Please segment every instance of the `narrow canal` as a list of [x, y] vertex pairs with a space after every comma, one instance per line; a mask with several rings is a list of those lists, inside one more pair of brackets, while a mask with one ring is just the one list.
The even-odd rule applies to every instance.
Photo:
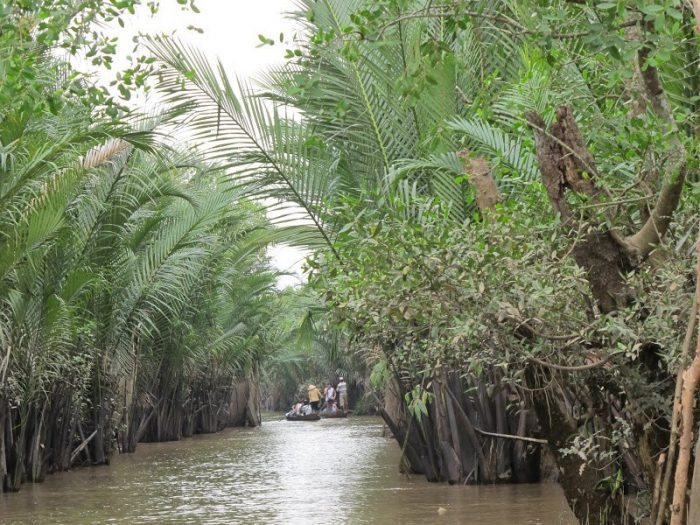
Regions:
[[268, 416], [262, 427], [254, 429], [230, 429], [218, 434], [201, 436], [175, 443], [140, 444], [135, 454], [116, 457], [110, 467], [87, 468], [52, 475], [42, 484], [24, 486], [19, 493], [1, 495], [0, 500], [0, 524], [100, 524], [107, 523], [230, 524], [234, 523], [297, 524], [349, 523], [368, 524], [569, 525], [576, 523], [566, 506], [561, 490], [555, 485], [509, 485], [478, 487], [426, 483], [420, 476], [408, 477], [398, 472], [399, 449], [394, 441], [383, 437], [381, 420], [374, 418], [355, 418], [304, 423], [283, 421], [279, 416]]

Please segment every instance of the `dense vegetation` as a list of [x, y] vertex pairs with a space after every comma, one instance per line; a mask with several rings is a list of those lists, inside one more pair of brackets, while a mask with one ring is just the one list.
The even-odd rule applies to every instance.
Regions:
[[570, 505], [582, 523], [628, 523], [650, 515], [654, 523], [684, 522], [692, 445], [696, 361], [684, 374], [695, 341], [694, 248], [697, 195], [698, 66], [697, 5], [672, 0], [658, 5], [641, 0], [610, 2], [501, 2], [386, 0], [380, 2], [303, 0], [298, 15], [305, 37], [288, 43], [288, 65], [267, 74], [259, 90], [231, 81], [199, 53], [173, 40], [153, 40], [150, 47], [164, 66], [161, 88], [175, 107], [190, 106], [195, 134], [211, 143], [210, 154], [269, 203], [292, 202], [299, 206], [282, 219], [306, 216], [306, 227], [284, 229], [287, 240], [314, 247], [312, 283], [352, 350], [360, 352], [399, 402], [385, 407], [384, 416], [402, 446], [407, 467], [434, 480], [485, 482], [538, 479], [540, 454], [554, 461]]
[[[65, 468], [81, 454], [93, 462], [106, 460], [114, 428], [125, 451], [141, 439], [168, 439], [218, 428], [243, 378], [257, 375], [262, 357], [275, 351], [262, 376], [282, 402], [303, 381], [345, 372], [370, 381], [383, 395], [382, 415], [402, 447], [404, 467], [436, 481], [484, 483], [540, 480], [549, 461], [580, 523], [690, 523], [687, 510], [697, 418], [694, 403], [700, 372], [700, 343], [696, 334], [700, 284], [694, 262], [697, 243], [700, 19], [698, 1], [485, 2], [462, 0], [299, 0], [300, 37], [285, 42], [288, 61], [253, 85], [228, 78], [223, 68], [184, 43], [165, 37], [149, 37], [146, 54], [117, 80], [122, 95], [152, 79], [165, 104], [169, 129], [182, 123], [205, 160], [158, 137], [159, 118], [136, 118], [42, 50], [42, 1], [5, 12], [3, 42], [24, 72], [3, 85], [1, 319], [1, 416], [5, 485], [16, 489], [23, 476], [37, 480], [47, 468]], [[264, 243], [281, 241], [311, 249], [309, 288], [270, 297], [273, 278], [264, 261]], [[72, 25], [115, 15], [96, 2], [85, 7], [90, 16], [58, 18], [48, 46], [72, 47]], [[94, 45], [79, 42], [99, 63], [109, 62], [110, 48], [97, 37]], [[12, 34], [27, 20], [25, 39]], [[262, 45], [280, 45], [263, 34]]]
[[261, 389], [263, 406], [270, 410], [287, 411], [291, 405], [306, 396], [308, 384], [324, 385], [328, 382], [336, 383], [343, 376], [349, 386], [349, 397], [356, 415], [374, 409], [374, 394], [369, 387], [368, 361], [359, 353], [347, 351], [347, 344], [340, 331], [329, 326], [327, 312], [314, 291], [306, 286], [294, 289], [288, 288], [278, 294], [279, 305], [276, 309], [277, 317], [269, 323], [270, 338], [275, 342], [275, 351], [266, 358], [261, 369]]
[[[92, 83], [61, 56], [83, 53], [99, 67], [109, 62], [116, 43], [98, 33], [87, 32], [96, 22], [113, 20], [139, 2], [36, 2], [5, 2], [0, 10], [2, 62], [0, 85], [0, 367], [0, 475], [3, 490], [18, 490], [23, 481], [40, 481], [46, 473], [84, 463], [107, 463], [114, 448], [132, 452], [139, 440], [174, 440], [198, 432], [212, 432], [230, 424], [259, 424], [257, 381], [260, 359], [276, 345], [268, 328], [277, 304], [273, 290], [276, 277], [264, 256], [270, 230], [264, 212], [228, 183], [220, 168], [179, 147], [160, 131], [165, 116], [141, 116], [128, 112], [110, 92]], [[151, 67], [143, 57], [121, 74], [120, 89], [143, 84]]]

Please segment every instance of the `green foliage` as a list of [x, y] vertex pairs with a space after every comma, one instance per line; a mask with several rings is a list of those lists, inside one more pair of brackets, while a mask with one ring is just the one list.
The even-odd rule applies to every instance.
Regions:
[[[228, 402], [217, 399], [221, 392], [231, 392], [235, 381], [256, 375], [260, 364], [275, 349], [276, 273], [269, 267], [265, 248], [277, 239], [260, 205], [246, 198], [222, 176], [224, 168], [180, 148], [160, 132], [165, 117], [145, 117], [130, 113], [115, 121], [101, 110], [115, 106], [106, 93], [55, 55], [60, 50], [90, 56], [96, 66], [109, 67], [117, 43], [101, 34], [95, 25], [119, 20], [123, 13], [132, 13], [143, 2], [63, 1], [8, 2], [0, 8], [0, 47], [4, 52], [0, 62], [0, 316], [0, 440], [8, 445], [0, 448], [14, 459], [0, 458], [0, 484], [16, 490], [23, 479], [38, 479], [46, 469], [69, 468], [74, 460], [70, 453], [83, 431], [93, 429], [104, 446], [92, 458], [107, 456], [114, 440], [111, 424], [118, 422], [121, 445], [131, 450], [151, 418], [160, 425], [175, 425], [172, 440], [183, 434], [182, 413], [196, 414]], [[145, 57], [134, 69], [122, 72], [118, 86], [127, 93], [143, 84], [155, 59]], [[159, 410], [173, 401], [176, 406], [165, 417]], [[39, 448], [48, 433], [55, 441]], [[24, 450], [34, 439], [36, 448]], [[158, 3], [147, 2], [155, 12]]]
[[428, 417], [429, 415], [427, 407], [434, 397], [434, 395], [426, 389], [431, 385], [427, 385], [426, 388], [422, 388], [421, 385], [416, 385], [411, 391], [406, 393], [405, 398], [409, 412], [420, 422], [422, 417]]
[[[4, 127], [22, 125], [34, 114], [46, 111], [56, 114], [70, 98], [81, 100], [87, 109], [107, 114], [115, 119], [128, 111], [123, 102], [131, 98], [132, 91], [148, 89], [147, 81], [153, 72], [154, 59], [140, 51], [138, 44], [130, 55], [131, 63], [122, 71], [117, 72], [112, 91], [91, 81], [89, 73], [77, 70], [69, 60], [79, 58], [88, 61], [95, 68], [111, 69], [119, 46], [118, 39], [110, 34], [109, 27], [116, 23], [123, 27], [125, 17], [135, 14], [137, 10], [148, 10], [152, 14], [157, 13], [160, 1], [154, 0], [9, 0], [0, 7], [0, 115]], [[67, 57], [65, 61], [55, 62], [46, 69], [48, 55]], [[177, 1], [181, 4], [187, 4], [192, 11], [198, 11], [193, 0]], [[121, 100], [115, 99], [114, 91], [119, 92]]]
[[390, 368], [387, 365], [386, 361], [380, 359], [373, 367], [370, 374], [370, 383], [372, 387], [376, 390], [381, 390], [390, 379], [392, 377]]
[[[407, 393], [406, 409], [423, 423], [431, 408], [423, 384], [446, 371], [501, 384], [533, 393], [526, 374], [536, 368], [563, 392], [578, 395], [596, 415], [574, 416], [577, 431], [552, 439], [566, 442], [557, 453], [599, 468], [601, 483], [585, 490], [615, 495], [630, 484], [621, 458], [651, 434], [653, 426], [668, 419], [670, 399], [664, 380], [676, 371], [690, 290], [686, 279], [692, 265], [686, 254], [697, 208], [696, 191], [682, 197], [667, 237], [655, 250], [653, 262], [641, 261], [631, 252], [622, 285], [631, 297], [614, 312], [603, 313], [590, 289], [598, 271], [586, 265], [577, 247], [600, 234], [622, 239], [641, 229], [665, 184], [680, 175], [671, 168], [682, 145], [690, 179], [697, 184], [696, 151], [700, 77], [697, 73], [698, 44], [692, 11], [679, 0], [653, 5], [646, 1], [557, 3], [390, 0], [302, 1], [295, 15], [306, 31], [287, 53], [287, 64], [268, 73], [257, 91], [228, 80], [221, 66], [215, 68], [201, 54], [171, 40], [152, 41], [152, 47], [165, 68], [162, 88], [172, 106], [189, 109], [195, 135], [214, 158], [227, 162], [233, 182], [275, 207], [281, 202], [295, 204], [280, 222], [302, 220], [314, 229], [313, 237], [282, 229], [278, 239], [311, 247], [311, 284], [332, 315], [326, 328], [341, 331], [351, 352], [374, 367], [369, 379], [378, 388], [389, 369]], [[595, 160], [580, 177], [592, 179], [600, 192], [596, 197], [565, 190], [571, 180], [546, 189], [540, 180], [538, 152], [527, 114], [536, 111], [550, 130], [560, 105], [570, 107], [586, 148]], [[503, 199], [487, 214], [477, 209], [474, 186], [460, 156], [482, 157]], [[564, 193], [574, 218], [565, 223], [551, 211], [547, 189]], [[662, 85], [651, 89], [642, 81], [657, 72]], [[613, 397], [620, 402], [619, 414], [603, 413]], [[313, 318], [303, 313], [298, 328], [304, 335]], [[261, 44], [273, 44], [273, 40], [261, 35]], [[603, 399], [594, 406], [587, 397]]]
[[299, 399], [299, 392], [306, 393], [305, 386], [309, 383], [321, 385], [328, 381], [334, 381], [342, 375], [348, 383], [361, 386], [365, 383], [366, 367], [362, 352], [347, 352], [347, 344], [342, 334], [329, 324], [328, 313], [323, 302], [313, 290], [307, 286], [296, 289], [288, 289], [279, 293], [275, 299], [277, 303], [273, 308], [277, 315], [270, 323], [270, 356], [264, 361], [263, 378], [263, 389], [273, 402], [275, 408], [285, 408]]

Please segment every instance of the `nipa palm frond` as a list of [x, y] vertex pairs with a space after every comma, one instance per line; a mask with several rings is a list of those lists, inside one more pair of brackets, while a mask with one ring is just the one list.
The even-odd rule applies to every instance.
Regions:
[[[313, 226], [324, 243], [331, 246], [323, 219], [329, 172], [327, 163], [322, 159], [315, 161], [305, 154], [306, 144], [303, 127], [279, 114], [277, 110], [252, 93], [250, 87], [241, 82], [234, 83], [228, 77], [220, 63], [214, 68], [200, 52], [171, 39], [154, 38], [149, 40], [149, 46], [166, 67], [162, 72], [159, 88], [165, 95], [166, 103], [190, 111], [188, 125], [196, 142], [206, 151], [209, 158], [223, 167], [239, 188], [245, 188], [248, 194], [270, 205], [283, 201], [295, 204], [302, 213], [303, 219]], [[300, 221], [299, 213], [292, 212], [274, 218], [278, 224]]]

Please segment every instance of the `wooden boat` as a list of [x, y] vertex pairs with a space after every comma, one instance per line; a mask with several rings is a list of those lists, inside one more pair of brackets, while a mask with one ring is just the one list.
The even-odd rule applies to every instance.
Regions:
[[338, 410], [340, 411], [332, 412], [321, 412], [321, 417], [324, 418], [347, 418], [348, 414], [347, 412]]
[[287, 421], [316, 421], [320, 420], [320, 414], [316, 413], [305, 415], [300, 415], [286, 414]]

